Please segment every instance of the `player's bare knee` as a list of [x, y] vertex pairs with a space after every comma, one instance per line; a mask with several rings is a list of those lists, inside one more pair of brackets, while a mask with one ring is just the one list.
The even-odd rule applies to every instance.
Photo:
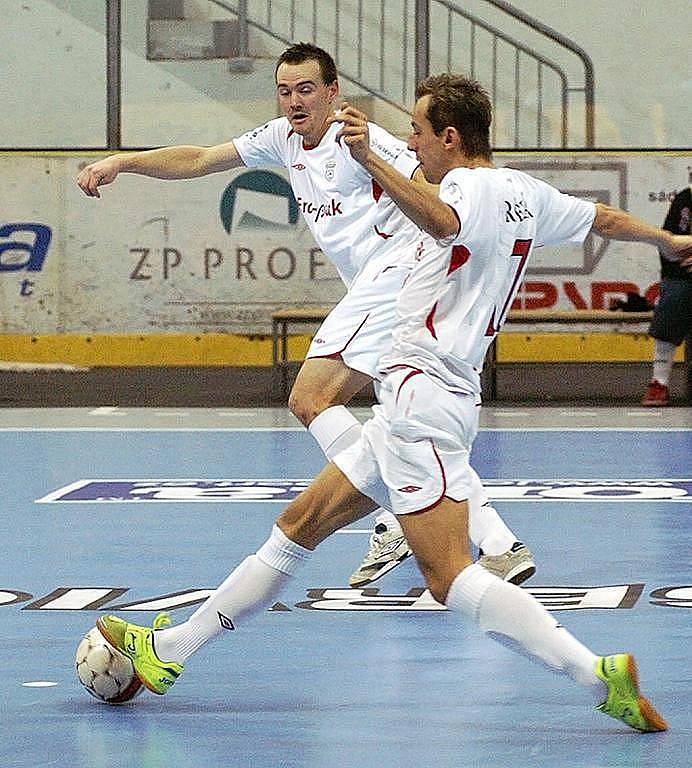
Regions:
[[288, 407], [292, 414], [306, 427], [307, 427], [317, 414], [314, 411], [308, 398], [304, 394], [302, 390], [297, 392], [294, 387], [289, 395], [288, 402]]
[[289, 394], [288, 403], [289, 411], [307, 428], [315, 417], [327, 408], [334, 404], [329, 398], [325, 398], [322, 392], [299, 386], [294, 386]]

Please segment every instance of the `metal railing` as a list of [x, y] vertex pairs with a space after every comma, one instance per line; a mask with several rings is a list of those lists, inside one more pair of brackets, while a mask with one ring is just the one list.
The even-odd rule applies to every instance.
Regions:
[[[333, 0], [327, 4], [322, 0], [209, 0], [212, 4], [235, 14], [240, 20], [245, 14], [244, 27], [247, 34], [252, 30], [286, 46], [300, 40], [314, 43], [330, 51], [338, 67], [340, 79], [349, 82], [365, 93], [380, 100], [407, 115], [412, 95], [412, 85], [416, 82], [415, 59], [410, 52], [423, 46], [420, 32], [416, 26], [418, 0]], [[414, 46], [402, 44], [400, 57], [396, 59], [386, 56], [386, 34], [378, 34], [386, 27], [385, 18], [389, 18], [387, 9], [395, 4], [400, 7], [400, 35], [406, 42], [413, 31]], [[365, 41], [367, 33], [376, 29], [378, 41]], [[247, 39], [244, 44], [249, 49]]]
[[[512, 109], [504, 112], [505, 129], [498, 135], [498, 120], [493, 126], [493, 144], [507, 142], [511, 148], [554, 145], [566, 148], [570, 143], [570, 129], [577, 135], [576, 145], [594, 147], [594, 66], [585, 51], [563, 35], [502, 0], [483, 0], [490, 6], [511, 17], [518, 26], [528, 28], [553, 44], [556, 53], [577, 56], [583, 69], [583, 79], [574, 84], [562, 65], [550, 57], [533, 49], [514, 34], [510, 35], [449, 0], [341, 0], [224, 0], [209, 1], [244, 18], [245, 30], [253, 29], [287, 45], [299, 39], [308, 40], [328, 49], [333, 54], [342, 78], [355, 84], [365, 92], [406, 113], [412, 103], [414, 85], [432, 71], [457, 71], [465, 69], [476, 77], [482, 62], [490, 62], [487, 85], [497, 114], [503, 115], [498, 104], [511, 103]], [[583, 132], [570, 126], [571, 98], [581, 94], [584, 115]], [[558, 117], [547, 116], [548, 101]], [[430, 38], [433, 33], [435, 40], [431, 51]]]
[[[240, 57], [252, 55], [250, 40], [261, 40], [263, 50], [273, 42], [288, 45], [298, 40], [311, 41], [333, 53], [342, 80], [352, 83], [359, 90], [391, 106], [398, 113], [409, 113], [416, 84], [432, 71], [466, 71], [480, 80], [489, 90], [495, 113], [492, 141], [496, 148], [594, 147], [594, 73], [590, 58], [576, 43], [502, 0], [482, 0], [489, 6], [512, 18], [512, 24], [530, 30], [555, 47], [551, 55], [536, 50], [524, 41], [473, 14], [450, 0], [258, 0], [207, 0], [211, 4], [239, 18]], [[108, 126], [109, 146], [115, 147], [119, 136], [118, 55], [109, 45], [109, 107]], [[565, 64], [554, 61], [557, 55], [577, 56], [584, 74], [577, 82], [565, 72]], [[107, 0], [111, 33], [117, 33], [121, 0]], [[583, 130], [570, 122], [577, 94], [583, 101]]]
[[[584, 144], [588, 149], [595, 146], [595, 79], [593, 62], [584, 49], [565, 36], [513, 6], [505, 0], [483, 0], [488, 4], [495, 7], [546, 38], [555, 42], [558, 46], [574, 55], [579, 59], [583, 73], [583, 79], [580, 85], [570, 84], [565, 76], [565, 88], [563, 97], [564, 111], [567, 112], [569, 107], [569, 98], [571, 94], [581, 94], [584, 102]], [[563, 136], [567, 135], [567, 124], [564, 123]]]

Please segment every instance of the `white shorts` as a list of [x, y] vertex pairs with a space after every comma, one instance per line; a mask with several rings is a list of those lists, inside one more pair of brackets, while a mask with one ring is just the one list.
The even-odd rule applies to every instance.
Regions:
[[410, 271], [409, 267], [390, 265], [375, 271], [365, 272], [356, 279], [347, 293], [329, 314], [318, 330], [307, 352], [307, 358], [340, 357], [349, 368], [376, 379], [378, 359], [386, 352], [390, 350], [392, 330], [396, 319], [396, 298]]
[[389, 374], [378, 388], [379, 405], [373, 408], [374, 416], [364, 425], [359, 442], [335, 457], [335, 463], [358, 489], [398, 515], [422, 511], [436, 505], [444, 496], [457, 501], [473, 498], [478, 492], [479, 480], [469, 463], [472, 445], [477, 433], [480, 407], [473, 395], [449, 392], [420, 371], [402, 367]]

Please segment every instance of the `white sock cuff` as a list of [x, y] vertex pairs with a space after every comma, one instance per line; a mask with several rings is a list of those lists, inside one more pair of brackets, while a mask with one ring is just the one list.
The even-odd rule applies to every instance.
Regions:
[[387, 526], [388, 530], [401, 530], [401, 526], [398, 520], [394, 514], [388, 510], [384, 509], [380, 509], [375, 519], [375, 525], [379, 524], [383, 524]]
[[310, 424], [308, 429], [328, 459], [332, 460], [335, 455], [357, 441], [362, 428], [361, 424], [345, 406], [339, 405], [327, 408], [315, 417]]
[[294, 575], [301, 564], [309, 559], [313, 552], [290, 540], [277, 525], [274, 525], [269, 538], [258, 550], [256, 555], [262, 563], [280, 572], [290, 576]]
[[668, 386], [673, 367], [676, 346], [672, 343], [656, 339], [654, 340], [653, 379], [657, 380], [661, 385]]
[[457, 610], [479, 622], [479, 613], [481, 601], [487, 590], [495, 583], [500, 580], [476, 562], [465, 568], [457, 575], [449, 589], [445, 603], [450, 610]]

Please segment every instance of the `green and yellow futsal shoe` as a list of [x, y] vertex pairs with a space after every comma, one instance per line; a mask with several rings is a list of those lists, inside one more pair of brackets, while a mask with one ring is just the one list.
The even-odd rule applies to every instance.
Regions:
[[108, 642], [131, 659], [136, 673], [143, 685], [155, 694], [162, 695], [168, 692], [183, 671], [183, 666], [174, 662], [164, 662], [159, 659], [154, 649], [153, 631], [171, 623], [168, 614], [160, 613], [153, 622], [153, 629], [129, 623], [112, 615], [98, 618], [97, 623], [98, 629]]
[[618, 654], [598, 658], [595, 667], [596, 675], [608, 685], [608, 695], [606, 700], [595, 709], [623, 722], [632, 728], [641, 732], [653, 732], [664, 731], [668, 729], [666, 721], [639, 691], [638, 675], [634, 657], [629, 654]]

